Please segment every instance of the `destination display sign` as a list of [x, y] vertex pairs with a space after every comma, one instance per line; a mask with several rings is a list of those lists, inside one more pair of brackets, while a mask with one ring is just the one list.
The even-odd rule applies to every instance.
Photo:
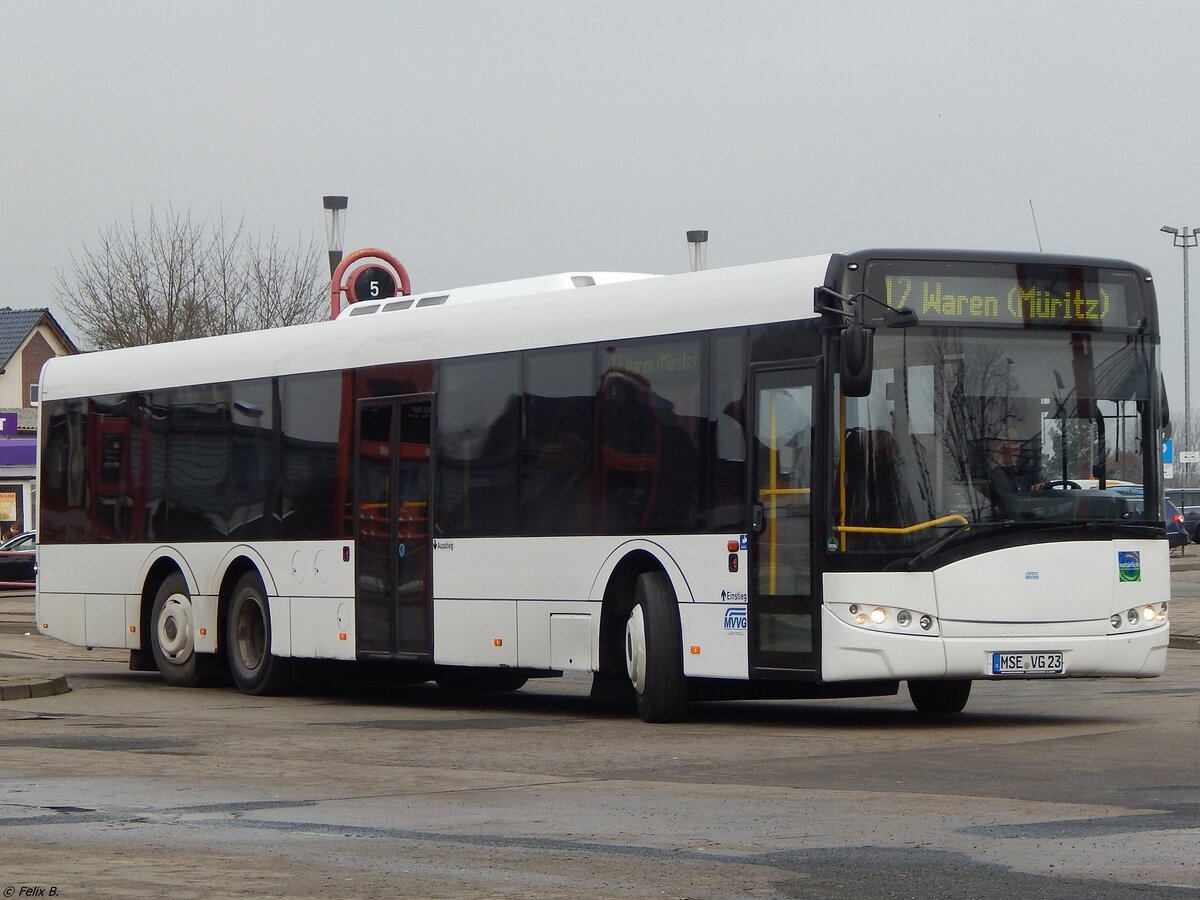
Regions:
[[934, 264], [907, 260], [871, 262], [867, 268], [866, 292], [894, 308], [913, 308], [922, 323], [1097, 329], [1136, 327], [1142, 318], [1141, 296], [1135, 276], [1130, 272], [1078, 267], [1046, 267], [1026, 265], [946, 262]]

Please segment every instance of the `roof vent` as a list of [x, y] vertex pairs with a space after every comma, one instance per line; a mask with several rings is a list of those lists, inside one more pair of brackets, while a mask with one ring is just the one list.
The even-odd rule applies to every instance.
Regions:
[[612, 272], [594, 272], [590, 273], [563, 273], [457, 288], [451, 291], [420, 296], [407, 296], [352, 303], [342, 309], [337, 318], [354, 317], [410, 309], [486, 301], [630, 281], [658, 276], [640, 273]]

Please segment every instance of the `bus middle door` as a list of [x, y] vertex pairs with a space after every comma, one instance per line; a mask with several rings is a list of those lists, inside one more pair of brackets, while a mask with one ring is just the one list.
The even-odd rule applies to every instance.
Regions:
[[429, 504], [432, 395], [415, 395], [399, 397], [363, 399], [358, 402], [355, 482], [356, 591], [356, 627], [359, 653], [410, 659], [428, 658], [432, 651]]

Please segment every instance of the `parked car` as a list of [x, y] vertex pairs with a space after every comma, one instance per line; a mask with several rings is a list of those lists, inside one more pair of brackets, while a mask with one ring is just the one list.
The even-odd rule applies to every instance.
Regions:
[[15, 536], [5, 540], [0, 545], [0, 550], [8, 551], [11, 550], [36, 550], [36, 532], [29, 531], [20, 533]]
[[[1163, 518], [1166, 528], [1166, 534], [1171, 550], [1185, 546], [1193, 540], [1194, 529], [1189, 528], [1184, 515], [1171, 499], [1163, 499]], [[1115, 485], [1106, 489], [1105, 493], [1124, 496], [1131, 505], [1131, 511], [1134, 515], [1141, 516], [1143, 507], [1143, 485], [1126, 482], [1109, 483]], [[1200, 516], [1200, 505], [1196, 511]]]
[[[1163, 499], [1163, 519], [1166, 529], [1166, 534], [1171, 550], [1185, 546], [1192, 541], [1192, 535], [1188, 528], [1184, 515], [1170, 499]], [[1142, 487], [1138, 485], [1130, 485], [1114, 488], [1111, 492], [1123, 495], [1129, 498], [1133, 504], [1133, 512], [1140, 516], [1142, 512]]]
[[0, 590], [19, 590], [28, 588], [7, 586], [6, 583], [14, 583], [33, 584], [36, 576], [36, 532], [24, 532], [0, 544]]
[[1171, 500], [1164, 499], [1164, 520], [1166, 524], [1166, 531], [1170, 549], [1174, 549], [1178, 547], [1184, 547], [1192, 541], [1192, 536], [1187, 527], [1185, 517]]
[[1200, 488], [1170, 488], [1164, 491], [1164, 496], [1178, 508], [1185, 518], [1185, 526], [1193, 541], [1200, 542]]

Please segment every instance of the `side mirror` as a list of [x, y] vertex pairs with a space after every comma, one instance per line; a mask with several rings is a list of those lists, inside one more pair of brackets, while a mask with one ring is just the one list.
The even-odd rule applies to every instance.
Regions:
[[908, 328], [919, 324], [919, 319], [917, 313], [912, 309], [907, 307], [898, 309], [890, 307], [885, 307], [883, 313], [883, 317], [885, 325], [890, 328]]
[[842, 392], [848, 397], [864, 397], [870, 394], [873, 370], [873, 329], [856, 322], [847, 326], [841, 334], [841, 364], [840, 379]]

